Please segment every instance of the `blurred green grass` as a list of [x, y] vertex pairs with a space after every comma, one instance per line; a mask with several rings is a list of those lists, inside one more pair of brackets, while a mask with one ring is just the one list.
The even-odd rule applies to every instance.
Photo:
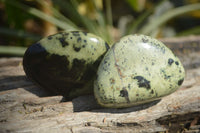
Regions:
[[[166, 28], [173, 30], [171, 36], [183, 36], [200, 33], [200, 28], [198, 24], [191, 28], [176, 32], [176, 27], [170, 27], [168, 23], [173, 23], [178, 18], [185, 15], [192, 16], [190, 13], [195, 11], [200, 13], [200, 3], [183, 3], [182, 5], [176, 6], [172, 1], [166, 0], [155, 2], [143, 0], [128, 0], [124, 1], [104, 0], [51, 0], [45, 1], [35, 0], [0, 0], [1, 9], [5, 14], [2, 20], [4, 23], [3, 27], [0, 27], [0, 33], [2, 37], [0, 40], [1, 45], [5, 45], [0, 47], [0, 55], [4, 55], [23, 56], [25, 48], [45, 36], [61, 31], [81, 30], [93, 33], [101, 37], [111, 45], [121, 37], [130, 34], [145, 34], [154, 37], [165, 37]], [[30, 18], [34, 24], [39, 25], [35, 33], [31, 33], [35, 27], [33, 25], [31, 30], [28, 32], [24, 25]], [[119, 11], [113, 8], [120, 5]], [[198, 14], [197, 19], [198, 21]]]

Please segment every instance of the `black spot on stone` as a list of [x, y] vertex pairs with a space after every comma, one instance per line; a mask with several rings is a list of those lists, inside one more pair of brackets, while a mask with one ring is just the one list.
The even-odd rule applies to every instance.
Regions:
[[131, 87], [130, 84], [128, 84], [128, 88], [130, 91]]
[[142, 38], [142, 41], [145, 43], [149, 42], [148, 41], [148, 39], [144, 38]]
[[158, 94], [156, 91], [156, 94], [155, 92], [157, 98]]
[[185, 78], [181, 79], [178, 81], [178, 84], [179, 86], [183, 83], [184, 79]]
[[179, 65], [179, 62], [177, 61], [174, 63], [177, 65]]
[[152, 62], [152, 66], [156, 63]]
[[128, 97], [128, 91], [126, 90], [121, 90], [120, 92], [120, 96], [123, 97]]
[[81, 47], [76, 47], [74, 43], [73, 45], [73, 49], [77, 52], [79, 52], [81, 49]]
[[151, 90], [151, 94], [154, 94], [154, 90]]
[[168, 79], [170, 79], [172, 77], [168, 75], [164, 75], [165, 77], [163, 78]]
[[62, 32], [61, 34], [66, 37], [67, 35], [68, 37], [69, 33]]
[[70, 39], [73, 39], [73, 37], [70, 37]]
[[86, 61], [82, 59], [80, 60], [76, 58], [73, 60], [73, 66], [77, 66], [85, 64]]
[[82, 39], [80, 38], [82, 37], [78, 37], [77, 39], [77, 43], [80, 43]]
[[105, 41], [106, 52], [108, 50], [109, 50], [110, 47], [109, 46]]
[[63, 48], [64, 47], [69, 45], [68, 42], [65, 41], [65, 38], [58, 38]]
[[51, 40], [52, 38], [52, 36], [48, 36], [48, 40]]
[[100, 90], [99, 84], [97, 88], [99, 89], [97, 90]]
[[161, 69], [160, 72], [161, 73], [163, 78], [166, 80], [171, 78], [171, 76], [166, 74], [166, 71], [163, 69]]
[[157, 44], [153, 44], [156, 48], [157, 49], [160, 51], [164, 54], [165, 54], [165, 47], [161, 46], [160, 45], [158, 42]]
[[161, 47], [161, 50], [164, 55], [165, 53], [165, 48], [163, 47]]
[[129, 103], [130, 103], [129, 97], [127, 96], [129, 96], [128, 93], [128, 92], [125, 87], [120, 91], [120, 95], [118, 96], [124, 97], [125, 97], [125, 98], [128, 104]]
[[74, 31], [72, 32], [73, 36], [80, 36], [80, 35], [79, 31]]
[[87, 32], [81, 32], [86, 36], [87, 36]]
[[82, 48], [85, 48], [85, 45], [82, 45]]
[[156, 43], [156, 47], [159, 48], [160, 46], [160, 44], [158, 43]]
[[173, 59], [169, 58], [168, 60], [168, 64], [171, 65], [173, 65], [171, 64], [175, 61]]
[[150, 89], [151, 88], [150, 83], [150, 81], [146, 80], [144, 77], [140, 76], [136, 76], [132, 79], [136, 79], [138, 82], [139, 87], [143, 87], [147, 89]]
[[87, 43], [87, 40], [84, 40], [84, 43]]

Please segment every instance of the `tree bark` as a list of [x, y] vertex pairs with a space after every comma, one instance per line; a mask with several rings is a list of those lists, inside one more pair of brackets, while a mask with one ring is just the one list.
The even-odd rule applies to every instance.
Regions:
[[161, 100], [129, 108], [119, 109], [109, 109], [100, 107], [96, 102], [93, 95], [81, 96], [70, 101], [65, 101], [62, 96], [56, 96], [51, 94], [45, 90], [39, 88], [26, 78], [22, 65], [22, 58], [1, 58], [0, 61], [0, 132], [49, 132], [79, 133], [108, 132], [170, 132], [200, 132], [200, 55], [200, 37], [193, 37], [192, 41], [190, 40], [192, 37], [187, 37], [185, 38], [166, 39], [161, 40], [177, 54], [183, 63], [186, 70], [186, 78], [182, 86], [177, 91], [172, 94], [162, 98]]

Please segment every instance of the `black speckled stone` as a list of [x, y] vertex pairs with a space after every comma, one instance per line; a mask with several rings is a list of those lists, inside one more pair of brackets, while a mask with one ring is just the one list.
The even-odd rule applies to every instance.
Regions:
[[[23, 64], [24, 70], [28, 78], [30, 79], [40, 87], [50, 91], [57, 95], [62, 95], [66, 97], [66, 99], [70, 100], [75, 97], [82, 95], [89, 94], [93, 93], [93, 81], [95, 77], [98, 66], [105, 53], [108, 49], [107, 43], [100, 38], [93, 35], [89, 33], [77, 31], [71, 32], [63, 32], [53, 35], [49, 36], [34, 44], [29, 47], [26, 51], [23, 58]], [[95, 52], [95, 55], [89, 54], [87, 53], [95, 51], [86, 45], [93, 44], [95, 49], [100, 51], [98, 56]], [[90, 37], [95, 38], [99, 41], [96, 44], [90, 41]], [[55, 53], [59, 51], [62, 53]], [[95, 57], [97, 59], [92, 59]]]

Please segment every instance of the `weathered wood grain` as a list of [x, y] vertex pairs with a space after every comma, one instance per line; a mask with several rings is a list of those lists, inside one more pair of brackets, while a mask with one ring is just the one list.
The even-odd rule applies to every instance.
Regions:
[[[26, 77], [23, 70], [21, 58], [1, 58], [0, 61], [0, 132], [49, 132], [77, 133], [110, 132], [165, 132], [199, 132], [200, 118], [200, 51], [196, 50], [186, 53], [178, 51], [181, 59], [186, 69], [186, 78], [181, 88], [174, 93], [159, 100], [151, 103], [124, 109], [113, 109], [101, 108], [96, 102], [93, 95], [77, 97], [71, 101], [67, 101], [61, 96], [55, 96], [46, 91], [36, 86], [30, 81]], [[175, 40], [177, 45], [182, 43], [177, 43], [178, 40]]]

